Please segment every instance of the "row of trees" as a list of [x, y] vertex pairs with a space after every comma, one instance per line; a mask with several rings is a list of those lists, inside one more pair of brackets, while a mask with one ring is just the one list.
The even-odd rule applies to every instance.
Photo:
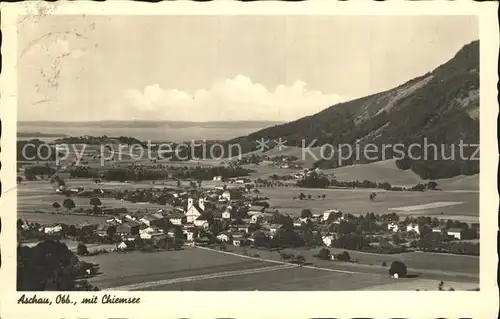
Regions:
[[62, 291], [85, 290], [99, 290], [83, 279], [89, 273], [96, 273], [98, 268], [97, 265], [80, 261], [74, 253], [70, 251], [64, 243], [53, 241], [44, 241], [33, 247], [18, 246], [17, 251], [17, 290], [22, 291]]

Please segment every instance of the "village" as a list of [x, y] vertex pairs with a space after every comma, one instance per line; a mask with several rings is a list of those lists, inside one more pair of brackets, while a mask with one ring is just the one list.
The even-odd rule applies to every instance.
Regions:
[[[47, 239], [70, 240], [79, 243], [79, 253], [88, 254], [87, 245], [104, 245], [100, 252], [140, 250], [149, 251], [180, 249], [184, 246], [209, 246], [224, 250], [229, 246], [277, 250], [285, 248], [315, 247], [336, 248], [390, 254], [412, 251], [428, 251], [475, 255], [479, 255], [479, 224], [421, 216], [411, 217], [392, 212], [384, 214], [343, 212], [334, 207], [320, 211], [315, 208], [315, 201], [325, 201], [325, 195], [318, 195], [316, 199], [303, 193], [298, 194], [293, 200], [303, 200], [308, 208], [302, 209], [300, 216], [285, 211], [270, 207], [267, 197], [261, 195], [254, 181], [248, 178], [237, 178], [225, 179], [221, 176], [214, 176], [213, 180], [218, 186], [204, 186], [192, 181], [185, 187], [143, 188], [126, 189], [86, 188], [67, 188], [64, 181], [58, 180], [55, 192], [60, 195], [62, 204], [54, 201], [52, 214], [66, 214], [103, 216], [101, 223], [86, 222], [78, 224], [58, 223], [46, 225], [18, 219], [19, 240], [27, 242]], [[146, 209], [133, 211], [123, 207], [104, 207], [100, 201], [104, 198], [113, 198], [121, 201], [134, 203], [147, 202], [159, 204], [161, 208], [153, 211]], [[91, 208], [74, 207], [73, 197], [87, 198]]]

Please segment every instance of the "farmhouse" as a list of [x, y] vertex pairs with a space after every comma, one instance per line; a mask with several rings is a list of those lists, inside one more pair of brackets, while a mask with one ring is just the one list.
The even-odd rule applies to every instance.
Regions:
[[330, 209], [324, 212], [323, 213], [323, 221], [325, 222], [329, 220], [330, 220], [330, 218], [335, 216], [336, 214], [340, 213], [340, 211], [335, 209]]
[[194, 221], [194, 225], [198, 227], [208, 228], [209, 224], [208, 219], [209, 221], [209, 216], [205, 213], [201, 215], [195, 220]]
[[224, 232], [220, 234], [217, 237], [217, 239], [223, 242], [229, 242], [231, 239], [231, 234], [226, 232]]
[[231, 194], [230, 192], [226, 190], [226, 191], [223, 192], [221, 196], [221, 200], [222, 199], [226, 201], [230, 201], [231, 199]]
[[227, 208], [222, 214], [222, 218], [225, 219], [229, 219], [231, 218], [231, 214], [229, 210]]
[[323, 237], [322, 235], [322, 240], [324, 244], [328, 247], [331, 247], [332, 245], [333, 239], [334, 241], [334, 236], [332, 235], [324, 235]]
[[418, 234], [420, 234], [419, 225], [417, 224], [412, 224], [414, 223], [407, 225], [406, 230], [408, 232], [414, 232]]
[[49, 234], [53, 234], [61, 232], [63, 228], [61, 225], [57, 224], [54, 225], [45, 227], [44, 229], [44, 233]]
[[184, 214], [172, 213], [172, 214], [167, 216], [167, 219], [174, 225], [181, 225], [187, 222], [187, 218]]
[[148, 226], [156, 225], [160, 225], [162, 222], [163, 217], [160, 217], [160, 218], [151, 214], [138, 219], [140, 220], [138, 221]]
[[104, 224], [100, 224], [102, 225], [99, 225], [96, 231], [96, 234], [101, 237], [110, 236], [116, 232], [116, 225]]
[[258, 205], [253, 205], [249, 208], [248, 215], [251, 216], [256, 214], [260, 214], [264, 213], [264, 212], [266, 208], [264, 206]]
[[222, 181], [222, 176], [214, 176], [213, 179], [215, 181]]
[[142, 239], [149, 240], [153, 239], [156, 240], [162, 239], [166, 237], [164, 233], [160, 232], [157, 232], [153, 233], [144, 233], [140, 234], [140, 238]]
[[399, 225], [393, 222], [392, 222], [388, 224], [388, 230], [395, 232], [398, 232], [399, 230]]
[[441, 233], [443, 230], [441, 228], [437, 227], [433, 228], [432, 227], [432, 232], [437, 233]]
[[270, 232], [273, 237], [282, 227], [282, 225], [280, 224], [272, 224], [268, 226]]
[[200, 216], [204, 213], [205, 209], [205, 203], [203, 198], [198, 199], [198, 204], [195, 204], [193, 198], [188, 198], [188, 202], [187, 207], [185, 213], [187, 219], [187, 223], [192, 223]]
[[464, 230], [459, 228], [449, 228], [447, 232], [448, 235], [460, 240], [463, 236]]
[[123, 236], [126, 235], [135, 235], [139, 234], [139, 230], [140, 224], [132, 221], [129, 221], [117, 226], [116, 233]]

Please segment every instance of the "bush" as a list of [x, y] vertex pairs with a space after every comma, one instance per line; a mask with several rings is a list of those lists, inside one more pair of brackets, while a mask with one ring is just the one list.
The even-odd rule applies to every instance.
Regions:
[[393, 261], [389, 270], [389, 274], [392, 276], [396, 274], [399, 276], [397, 277], [403, 277], [407, 275], [407, 268], [405, 264], [399, 261]]
[[337, 255], [336, 258], [338, 260], [342, 261], [346, 261], [346, 262], [350, 261], [350, 256], [348, 252], [346, 251], [342, 252], [342, 253]]
[[79, 243], [77, 246], [77, 255], [87, 255], [89, 253], [87, 248], [83, 243]]
[[317, 255], [315, 256], [318, 258], [323, 260], [327, 260], [330, 259], [331, 253], [330, 255], [330, 251], [326, 248], [321, 248], [321, 249]]

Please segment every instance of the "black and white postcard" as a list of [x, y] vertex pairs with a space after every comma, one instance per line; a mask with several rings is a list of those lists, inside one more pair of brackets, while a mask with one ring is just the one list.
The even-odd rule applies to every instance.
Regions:
[[116, 1], [102, 2], [49, 3], [39, 2], [2, 5], [1, 208], [1, 316], [7, 318], [260, 318], [447, 317], [493, 318], [498, 312], [496, 235], [498, 227], [497, 158], [496, 153], [498, 32], [497, 3], [458, 2], [252, 2], [171, 2], [154, 4]]

